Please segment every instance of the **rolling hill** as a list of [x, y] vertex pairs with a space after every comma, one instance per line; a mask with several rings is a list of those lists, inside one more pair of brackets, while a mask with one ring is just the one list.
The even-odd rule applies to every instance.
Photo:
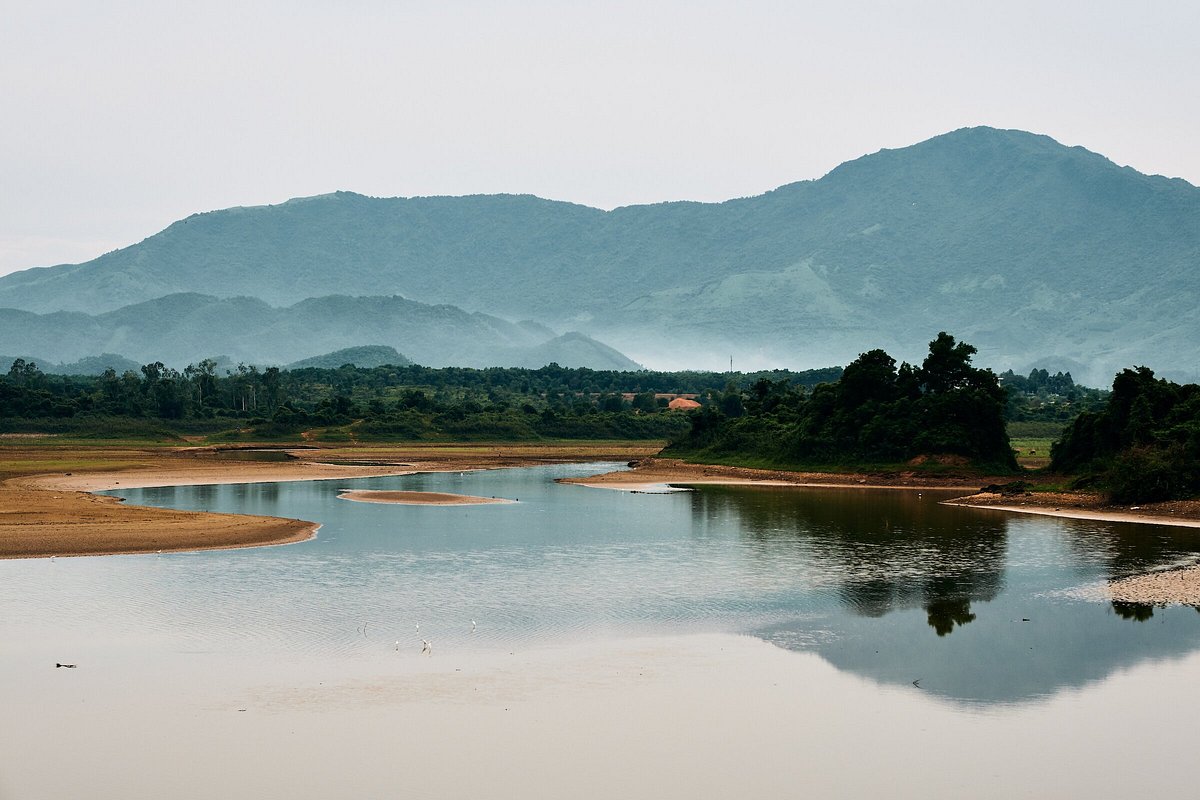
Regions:
[[540, 367], [556, 359], [562, 366], [585, 366], [597, 369], [638, 369], [638, 365], [615, 350], [578, 333], [559, 336], [537, 324], [515, 324], [493, 317], [445, 305], [431, 306], [396, 297], [360, 297], [330, 296], [305, 300], [287, 308], [277, 308], [253, 297], [223, 298], [183, 292], [93, 316], [75, 311], [42, 314], [0, 308], [0, 341], [9, 352], [36, 352], [46, 359], [72, 361], [103, 352], [118, 352], [141, 363], [159, 360], [177, 368], [209, 356], [222, 355], [234, 363], [287, 364], [320, 355], [370, 342], [401, 350], [416, 362], [428, 366], [505, 366]]

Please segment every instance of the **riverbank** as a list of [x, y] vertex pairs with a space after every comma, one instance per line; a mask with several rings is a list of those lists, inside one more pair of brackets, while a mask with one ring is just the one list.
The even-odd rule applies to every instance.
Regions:
[[22, 443], [0, 447], [0, 558], [97, 555], [218, 549], [292, 543], [312, 538], [318, 526], [312, 521], [126, 506], [115, 498], [91, 494], [97, 491], [159, 486], [328, 480], [601, 460], [625, 461], [657, 451], [657, 443], [581, 443], [541, 445], [408, 445], [402, 446], [273, 448], [283, 461], [239, 460], [260, 458], [265, 448], [165, 447], [35, 444]]
[[1049, 492], [1015, 493], [979, 492], [945, 501], [950, 504], [1009, 512], [1061, 517], [1074, 519], [1170, 525], [1189, 527], [1200, 527], [1200, 500], [1169, 501], [1131, 506], [1122, 506], [1109, 503], [1100, 494], [1085, 492], [1053, 493]]
[[[938, 489], [962, 490], [966, 496], [943, 500], [947, 504], [1004, 512], [1054, 516], [1070, 519], [1167, 525], [1200, 528], [1200, 501], [1173, 501], [1135, 506], [1117, 506], [1107, 503], [1100, 494], [1080, 492], [1066, 493], [1024, 492], [1007, 494], [977, 491], [980, 484], [1004, 484], [1009, 478], [971, 478], [923, 475], [918, 473], [860, 474], [797, 473], [689, 463], [673, 459], [644, 459], [629, 470], [579, 478], [560, 479], [562, 483], [629, 491], [660, 491], [670, 486], [715, 484], [841, 488]], [[1148, 573], [1110, 582], [1105, 591], [1113, 601], [1156, 605], [1181, 604], [1200, 607], [1200, 567]]]
[[986, 482], [1005, 479], [955, 475], [940, 475], [915, 471], [875, 473], [796, 472], [693, 463], [670, 458], [644, 458], [634, 463], [630, 469], [581, 478], [564, 478], [559, 482], [599, 488], [625, 490], [654, 490], [673, 484], [712, 484], [852, 488], [952, 489], [973, 492]]
[[839, 473], [793, 472], [689, 463], [677, 459], [647, 458], [636, 462], [631, 469], [578, 478], [560, 478], [560, 483], [619, 490], [653, 490], [676, 485], [717, 484], [843, 488], [932, 489], [960, 490], [965, 496], [948, 499], [944, 503], [1011, 512], [1037, 514], [1079, 519], [1200, 527], [1200, 500], [1162, 502], [1131, 506], [1119, 506], [1107, 503], [1100, 494], [1081, 492], [1060, 493], [1038, 492], [997, 493], [979, 491], [980, 485], [1003, 484], [1011, 481], [1011, 477], [941, 475], [907, 471], [884, 473]]

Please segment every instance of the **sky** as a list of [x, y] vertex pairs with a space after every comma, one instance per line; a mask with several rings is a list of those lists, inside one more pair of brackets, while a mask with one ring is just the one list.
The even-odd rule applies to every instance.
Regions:
[[0, 2], [0, 272], [85, 260], [136, 242], [195, 212], [344, 190], [379, 196], [527, 193], [604, 208], [679, 199], [712, 201], [757, 194], [789, 182], [819, 177], [844, 161], [974, 124], [1024, 129], [1102, 153], [1120, 164], [1200, 184], [1200, 2], [796, 2], [505, 2], [374, 0], [258, 2]]

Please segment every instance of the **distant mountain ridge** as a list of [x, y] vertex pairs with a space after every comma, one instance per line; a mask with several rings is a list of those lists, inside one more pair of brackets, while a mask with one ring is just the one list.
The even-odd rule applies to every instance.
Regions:
[[383, 345], [366, 345], [346, 348], [333, 352], [302, 359], [287, 365], [288, 370], [309, 368], [336, 369], [347, 364], [362, 368], [372, 368], [385, 365], [404, 366], [412, 364], [411, 360], [401, 354], [392, 347]]
[[42, 373], [69, 375], [101, 375], [108, 369], [113, 369], [118, 375], [128, 371], [138, 371], [142, 365], [119, 355], [108, 353], [92, 356], [88, 356], [70, 363], [57, 363], [52, 360], [30, 355], [17, 356], [0, 355], [0, 373], [7, 372], [16, 359], [20, 358], [29, 363], [34, 363]]
[[0, 342], [8, 352], [36, 352], [43, 357], [67, 362], [103, 352], [118, 352], [141, 363], [160, 361], [176, 368], [219, 353], [235, 363], [283, 364], [372, 342], [403, 351], [416, 362], [428, 366], [506, 366], [539, 367], [556, 360], [564, 366], [585, 366], [597, 369], [636, 369], [640, 366], [608, 346], [575, 332], [558, 336], [538, 324], [519, 324], [445, 305], [431, 306], [396, 297], [363, 297], [331, 296], [306, 300], [286, 308], [275, 308], [253, 297], [223, 298], [183, 292], [93, 316], [76, 312], [55, 312], [43, 315], [0, 308]]
[[1144, 175], [1079, 147], [1065, 147], [1046, 136], [988, 128], [965, 128], [905, 148], [881, 151], [841, 165], [819, 180], [788, 184], [766, 194], [718, 203], [676, 202], [605, 210], [517, 195], [378, 199], [342, 192], [262, 207], [229, 209], [190, 216], [142, 242], [82, 264], [29, 270], [0, 278], [0, 305], [35, 311], [106, 311], [180, 291], [255, 297], [280, 305], [331, 294], [400, 294], [424, 303], [446, 303], [509, 318], [526, 318], [596, 336], [654, 366], [719, 366], [732, 354], [745, 366], [844, 364], [863, 349], [882, 346], [901, 357], [916, 358], [939, 329], [979, 346], [979, 362], [1002, 369], [1061, 359], [1089, 365], [1084, 380], [1105, 385], [1117, 368], [1145, 362], [1168, 372], [1200, 371], [1191, 349], [1200, 338], [1200, 190], [1183, 180]]

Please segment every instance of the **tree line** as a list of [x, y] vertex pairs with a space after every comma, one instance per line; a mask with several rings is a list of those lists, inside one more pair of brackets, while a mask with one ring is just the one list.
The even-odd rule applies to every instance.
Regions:
[[1081, 488], [1098, 488], [1106, 491], [1115, 503], [1138, 503], [1192, 497], [1200, 495], [1200, 386], [1193, 384], [1182, 385], [1156, 377], [1152, 370], [1143, 366], [1124, 370], [1116, 376], [1111, 393], [1104, 408], [1080, 414], [1051, 449], [1051, 470], [1079, 476], [1074, 484]]
[[838, 367], [796, 373], [784, 370], [746, 374], [703, 372], [610, 371], [562, 367], [553, 363], [540, 369], [500, 368], [482, 369], [399, 366], [284, 369], [240, 364], [221, 373], [210, 358], [177, 371], [158, 361], [120, 374], [111, 369], [99, 376], [68, 376], [45, 374], [33, 363], [18, 358], [0, 379], [0, 423], [10, 429], [23, 423], [45, 429], [92, 429], [136, 430], [138, 421], [158, 423], [160, 429], [214, 430], [235, 426], [251, 435], [284, 436], [310, 427], [355, 425], [359, 434], [383, 438], [415, 438], [444, 436], [508, 438], [577, 437], [667, 438], [687, 427], [681, 415], [663, 413], [668, 401], [664, 394], [701, 394], [728, 383], [769, 379], [806, 387], [838, 376]]
[[957, 456], [977, 466], [1000, 471], [1014, 471], [1017, 467], [1005, 428], [1006, 391], [991, 370], [972, 367], [971, 360], [977, 349], [942, 331], [929, 346], [929, 354], [919, 367], [897, 362], [882, 349], [871, 350], [846, 366], [839, 380], [806, 390], [802, 387], [762, 380], [743, 392], [731, 389], [720, 401], [695, 412], [688, 435], [667, 449], [669, 453], [698, 458], [767, 465], [847, 465], [903, 462], [923, 455]]

